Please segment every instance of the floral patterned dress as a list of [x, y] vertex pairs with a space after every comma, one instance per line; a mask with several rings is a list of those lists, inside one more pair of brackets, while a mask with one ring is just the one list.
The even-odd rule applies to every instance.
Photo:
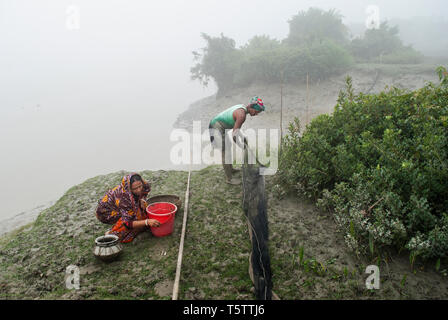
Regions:
[[131, 191], [130, 180], [135, 173], [133, 173], [123, 177], [121, 184], [108, 191], [98, 202], [98, 205], [96, 211], [96, 217], [102, 222], [108, 224], [112, 224], [113, 226], [109, 232], [111, 234], [117, 235], [122, 243], [127, 243], [132, 241], [143, 229], [132, 229], [133, 221], [135, 221], [147, 219], [147, 214], [141, 209], [139, 204], [141, 199], [145, 199], [151, 189], [151, 184], [143, 180], [143, 192], [140, 197], [134, 196]]

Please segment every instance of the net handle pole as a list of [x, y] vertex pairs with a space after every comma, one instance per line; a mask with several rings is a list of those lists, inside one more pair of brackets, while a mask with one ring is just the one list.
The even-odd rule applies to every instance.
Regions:
[[180, 243], [177, 263], [176, 274], [173, 289], [172, 300], [178, 300], [179, 286], [181, 269], [183, 253], [184, 241], [186, 230], [186, 225], [188, 212], [189, 202], [189, 191], [190, 185], [191, 167], [188, 173], [188, 177], [187, 188], [185, 196], [185, 203], [184, 208], [183, 223]]

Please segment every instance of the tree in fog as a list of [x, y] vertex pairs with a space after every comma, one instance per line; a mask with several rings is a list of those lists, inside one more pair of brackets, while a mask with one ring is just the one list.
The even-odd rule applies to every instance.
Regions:
[[298, 46], [312, 43], [317, 40], [328, 39], [340, 44], [347, 44], [348, 29], [342, 22], [342, 18], [343, 16], [334, 9], [327, 11], [317, 8], [311, 8], [306, 11], [301, 11], [290, 20], [289, 21], [289, 34], [285, 42], [289, 44]]
[[209, 85], [210, 77], [214, 79], [219, 89], [218, 95], [221, 93], [226, 91], [233, 86], [233, 79], [236, 72], [238, 72], [241, 53], [236, 49], [234, 40], [230, 38], [226, 37], [222, 34], [218, 37], [212, 37], [204, 33], [200, 34], [207, 43], [206, 47], [202, 48], [202, 53], [193, 51], [194, 59], [196, 63], [191, 69], [191, 76], [192, 80], [198, 80], [205, 86]]
[[[351, 49], [354, 56], [360, 60], [371, 61], [378, 57], [380, 62], [401, 63], [419, 63], [423, 59], [422, 55], [410, 46], [405, 46], [399, 36], [399, 30], [398, 26], [389, 27], [387, 20], [382, 23], [378, 29], [367, 29], [363, 37], [359, 37], [353, 40], [351, 44]], [[383, 60], [383, 56], [385, 56], [384, 62]]]

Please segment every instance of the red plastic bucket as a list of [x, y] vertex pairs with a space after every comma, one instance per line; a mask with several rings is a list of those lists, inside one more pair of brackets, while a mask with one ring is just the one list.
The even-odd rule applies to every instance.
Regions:
[[161, 237], [169, 235], [173, 232], [174, 226], [174, 222], [175, 214], [177, 211], [177, 206], [171, 203], [167, 202], [155, 202], [157, 203], [152, 203], [147, 206], [146, 210], [149, 219], [155, 219], [160, 222], [160, 227], [150, 227], [152, 234], [157, 237]]

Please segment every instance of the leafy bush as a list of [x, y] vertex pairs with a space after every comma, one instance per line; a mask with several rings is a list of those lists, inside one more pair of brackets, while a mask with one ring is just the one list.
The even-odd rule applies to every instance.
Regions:
[[301, 11], [289, 21], [289, 35], [285, 40], [289, 45], [298, 46], [303, 46], [313, 43], [317, 40], [328, 39], [340, 44], [344, 44], [348, 42], [347, 38], [348, 30], [346, 26], [342, 22], [342, 15], [335, 11], [334, 9], [327, 11], [317, 8], [310, 8], [306, 11]]
[[240, 48], [235, 48], [235, 41], [223, 35], [219, 37], [212, 37], [203, 33], [202, 36], [207, 44], [200, 53], [193, 52], [196, 65], [191, 69], [192, 79], [196, 79], [206, 86], [212, 78], [217, 83], [219, 96], [234, 88], [248, 86], [255, 82], [263, 82], [268, 83], [286, 81], [303, 81], [308, 74], [314, 80], [327, 78], [344, 72], [354, 65], [355, 59], [359, 62], [376, 62], [390, 64], [414, 64], [422, 62], [423, 56], [412, 48], [404, 46], [398, 35], [398, 27], [390, 28], [387, 22], [382, 23], [379, 29], [367, 30], [363, 38], [354, 39], [350, 44], [347, 38], [347, 29], [342, 22], [342, 16], [334, 10], [325, 11], [315, 8], [311, 8], [307, 11], [301, 11], [289, 21], [290, 29], [288, 37], [282, 41], [265, 36], [255, 36]]
[[441, 66], [439, 67], [438, 67], [436, 71], [437, 71], [438, 76], [442, 86], [448, 86], [448, 73], [447, 69]]
[[404, 46], [399, 36], [399, 31], [397, 26], [389, 27], [387, 20], [381, 24], [379, 29], [367, 29], [363, 37], [352, 40], [351, 45], [351, 50], [354, 56], [361, 62], [376, 62], [394, 64], [415, 64], [423, 62], [423, 55], [410, 46]]
[[314, 79], [320, 78], [323, 79], [346, 70], [353, 64], [353, 60], [347, 50], [331, 41], [325, 40], [316, 42], [308, 47], [295, 47], [284, 45], [274, 45], [268, 48], [261, 48], [257, 50], [244, 51], [244, 59], [240, 68], [235, 77], [237, 85], [250, 85], [253, 81], [264, 82], [279, 82], [283, 80], [290, 81], [294, 81], [304, 79], [308, 73]]
[[319, 206], [333, 212], [336, 222], [344, 233], [347, 245], [359, 254], [388, 246], [405, 247], [423, 258], [448, 257], [448, 251], [448, 144], [448, 90], [446, 83], [448, 74], [444, 68], [438, 68], [442, 85], [429, 84], [418, 90], [410, 92], [394, 88], [375, 95], [354, 94], [350, 78], [347, 79], [347, 89], [341, 92], [332, 115], [323, 115], [316, 117], [299, 138], [298, 121], [290, 125], [290, 133], [285, 137], [280, 158], [278, 180], [288, 191], [293, 190], [316, 201]]
[[321, 40], [313, 42], [306, 50], [309, 61], [305, 67], [306, 73], [308, 73], [314, 77], [326, 78], [332, 75], [343, 72], [353, 65], [354, 61], [347, 49], [340, 45], [330, 40]]
[[282, 75], [282, 71], [285, 66], [285, 60], [287, 53], [281, 45], [279, 41], [265, 36], [256, 36], [249, 40], [247, 44], [241, 48], [242, 57], [241, 66], [234, 78], [236, 85], [241, 86], [246, 86], [255, 81], [281, 81]]
[[218, 94], [219, 95], [235, 87], [247, 86], [254, 82], [274, 82], [303, 80], [307, 74], [313, 79], [323, 79], [345, 71], [354, 64], [354, 60], [347, 48], [346, 28], [342, 23], [341, 16], [333, 10], [326, 12], [319, 9], [312, 8], [305, 12], [301, 12], [290, 20], [290, 34], [283, 42], [266, 36], [256, 36], [249, 40], [247, 44], [237, 50], [235, 46], [235, 41], [222, 35], [218, 37], [211, 37], [206, 34], [201, 34], [207, 43], [200, 53], [193, 52], [196, 63], [191, 69], [192, 79], [196, 79], [206, 86], [210, 79], [214, 79], [219, 89]]
[[383, 55], [374, 59], [373, 58], [373, 62], [389, 64], [421, 64], [424, 60], [424, 55], [419, 52], [415, 51], [411, 46], [406, 48], [399, 51], [384, 55]]
[[397, 51], [402, 47], [402, 43], [398, 35], [399, 31], [397, 26], [393, 27], [389, 27], [388, 22], [383, 22], [378, 29], [367, 29], [365, 32], [364, 37], [357, 38], [352, 41], [351, 46], [353, 54], [357, 57], [369, 61], [373, 58], [378, 57], [382, 54], [389, 54]]

